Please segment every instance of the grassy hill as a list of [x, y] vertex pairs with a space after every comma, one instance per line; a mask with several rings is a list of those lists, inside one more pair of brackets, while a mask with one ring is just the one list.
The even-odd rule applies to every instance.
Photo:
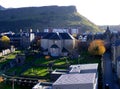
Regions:
[[46, 6], [42, 7], [32, 7], [22, 8], [18, 8], [2, 10], [0, 12], [0, 31], [13, 31], [17, 32], [21, 29], [26, 30], [30, 28], [32, 28], [34, 30], [38, 29], [43, 30], [45, 28], [78, 28], [79, 26], [80, 31], [83, 32], [89, 31], [94, 32], [100, 31], [100, 29], [95, 25], [87, 19], [79, 14], [77, 11], [75, 6]]

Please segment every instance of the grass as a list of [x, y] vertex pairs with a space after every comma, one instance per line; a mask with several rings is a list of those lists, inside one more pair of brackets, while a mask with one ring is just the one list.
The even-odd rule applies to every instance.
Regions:
[[[64, 69], [68, 68], [69, 65], [78, 64], [78, 63], [81, 64], [96, 63], [100, 63], [100, 59], [97, 57], [90, 57], [90, 56], [87, 52], [83, 52], [81, 57], [77, 59], [71, 59], [64, 57], [56, 59], [51, 59], [53, 58], [47, 59], [44, 58], [44, 57], [36, 59], [34, 59], [34, 56], [28, 56], [25, 62], [25, 64], [31, 62], [31, 61], [36, 65], [43, 64], [47, 65], [44, 67], [35, 67], [35, 66], [26, 70], [26, 71], [21, 74], [23, 75], [28, 76], [37, 76], [35, 77], [40, 76], [45, 77], [48, 73], [48, 67], [46, 67], [48, 64], [52, 62], [53, 62], [53, 66], [52, 64], [53, 69], [60, 68], [64, 68]], [[14, 72], [14, 70], [16, 75], [22, 75], [19, 73], [21, 73], [22, 69], [26, 67], [25, 65], [21, 65], [23, 66], [15, 67], [14, 67], [8, 70], [6, 73], [11, 74], [15, 73]]]
[[[13, 59], [14, 59], [18, 52], [19, 53], [22, 51], [15, 51], [15, 52], [8, 54], [4, 56], [0, 57], [0, 67], [5, 64], [12, 60]], [[4, 60], [1, 59], [4, 58]]]
[[71, 60], [66, 60], [66, 58], [62, 58], [64, 59], [57, 59], [54, 61], [54, 65], [59, 65], [57, 66], [64, 65], [65, 65], [69, 63], [70, 61]]
[[12, 59], [13, 59], [17, 56], [15, 55], [17, 54], [13, 53], [8, 55], [7, 56], [6, 58], [11, 60]]
[[[66, 58], [65, 57], [58, 59], [60, 58], [56, 59], [54, 58], [46, 59], [43, 57], [41, 58], [39, 58], [35, 60], [34, 64], [38, 65], [36, 64], [40, 65], [38, 64], [46, 64], [46, 65], [52, 62], [55, 64], [53, 65], [63, 65], [68, 64], [66, 62]], [[69, 62], [69, 61], [68, 60], [68, 62]]]
[[35, 60], [34, 64], [50, 64], [48, 63], [55, 61], [52, 59], [46, 59], [43, 57], [41, 58], [39, 58]]
[[22, 66], [18, 66], [16, 67], [10, 68], [7, 72], [6, 70], [6, 74], [8, 74], [15, 75], [13, 74], [18, 75], [21, 73], [22, 69], [24, 66], [20, 67]]
[[48, 73], [48, 68], [46, 67], [33, 67], [29, 69], [23, 73], [23, 75], [30, 76], [44, 76], [44, 77], [48, 75], [49, 71]]
[[26, 62], [34, 61], [34, 56], [28, 56], [25, 61]]

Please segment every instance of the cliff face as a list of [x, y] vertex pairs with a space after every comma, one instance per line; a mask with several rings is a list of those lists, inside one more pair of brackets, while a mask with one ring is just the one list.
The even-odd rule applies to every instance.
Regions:
[[89, 31], [93, 32], [100, 31], [98, 27], [84, 17], [80, 15], [77, 11], [75, 6], [46, 6], [42, 7], [33, 7], [21, 8], [11, 9], [1, 10], [0, 13], [0, 31], [6, 31], [11, 30], [17, 32], [21, 29], [25, 30], [31, 28], [34, 30], [34, 29], [38, 29], [43, 30], [45, 28], [77, 28], [79, 27], [81, 31], [82, 32]]

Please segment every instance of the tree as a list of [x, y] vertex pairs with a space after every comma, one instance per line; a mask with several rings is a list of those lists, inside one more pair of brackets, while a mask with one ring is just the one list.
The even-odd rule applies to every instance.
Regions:
[[36, 39], [31, 43], [31, 49], [34, 50], [40, 50], [40, 49], [41, 45], [40, 47], [41, 41], [42, 40], [38, 37], [34, 38]]
[[1, 39], [2, 47], [4, 48], [8, 48], [9, 47], [10, 39], [10, 38], [6, 36], [2, 36]]
[[106, 50], [104, 45], [104, 41], [102, 40], [95, 40], [91, 42], [88, 49], [89, 53], [93, 55], [103, 55]]
[[2, 42], [10, 42], [10, 38], [6, 36], [2, 36], [1, 39]]

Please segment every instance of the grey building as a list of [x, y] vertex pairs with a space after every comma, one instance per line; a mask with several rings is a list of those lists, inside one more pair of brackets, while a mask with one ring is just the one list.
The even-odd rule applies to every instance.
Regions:
[[97, 70], [98, 68], [98, 64], [83, 64], [81, 65], [72, 65], [70, 66], [70, 70], [68, 74], [64, 74], [59, 77], [53, 84], [53, 89], [97, 89], [97, 86], [98, 82], [97, 84], [98, 76]]
[[41, 48], [43, 48], [43, 54], [45, 55], [49, 55], [49, 54], [54, 57], [64, 56], [68, 56], [68, 54], [72, 52], [77, 46], [76, 40], [73, 36], [68, 33], [49, 33], [41, 39]]

